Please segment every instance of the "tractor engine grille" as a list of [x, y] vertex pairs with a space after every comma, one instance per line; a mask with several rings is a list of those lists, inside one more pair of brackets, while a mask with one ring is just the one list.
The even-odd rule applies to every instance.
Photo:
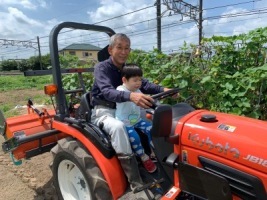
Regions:
[[257, 177], [243, 172], [218, 162], [201, 156], [199, 156], [199, 160], [201, 163], [204, 169], [226, 178], [229, 183], [232, 193], [245, 200], [265, 200], [267, 199], [267, 195], [265, 189], [261, 180]]

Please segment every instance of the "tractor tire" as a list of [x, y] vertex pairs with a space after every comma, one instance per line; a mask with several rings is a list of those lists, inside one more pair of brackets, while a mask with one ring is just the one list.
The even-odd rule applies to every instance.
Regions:
[[68, 137], [58, 141], [58, 144], [53, 148], [51, 150], [53, 157], [53, 163], [51, 164], [51, 168], [53, 175], [54, 181], [54, 185], [59, 199], [70, 200], [84, 200], [107, 199], [112, 199], [112, 195], [109, 188], [107, 183], [103, 176], [103, 175], [96, 162], [92, 156], [83, 146], [80, 142], [70, 137]]

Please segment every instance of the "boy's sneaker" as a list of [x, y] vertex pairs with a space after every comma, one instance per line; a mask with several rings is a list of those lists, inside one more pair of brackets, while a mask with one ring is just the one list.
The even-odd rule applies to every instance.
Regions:
[[152, 161], [148, 155], [144, 154], [145, 155], [141, 156], [141, 160], [145, 169], [150, 173], [152, 173], [156, 171], [157, 167], [153, 161]]

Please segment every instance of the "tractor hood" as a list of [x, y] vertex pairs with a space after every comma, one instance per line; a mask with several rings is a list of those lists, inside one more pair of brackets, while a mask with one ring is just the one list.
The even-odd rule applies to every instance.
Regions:
[[267, 173], [267, 122], [249, 118], [233, 115], [215, 112], [205, 111], [194, 111], [190, 116], [179, 119], [179, 124], [183, 125], [181, 137], [181, 144], [202, 151], [222, 157], [248, 167]]

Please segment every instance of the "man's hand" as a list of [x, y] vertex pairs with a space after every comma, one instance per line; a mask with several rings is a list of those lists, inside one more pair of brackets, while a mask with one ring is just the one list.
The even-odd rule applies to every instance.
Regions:
[[151, 97], [144, 94], [143, 93], [131, 92], [130, 96], [130, 100], [136, 104], [137, 105], [143, 108], [150, 108], [152, 105], [152, 103], [150, 103], [154, 101], [152, 97], [151, 99]]

